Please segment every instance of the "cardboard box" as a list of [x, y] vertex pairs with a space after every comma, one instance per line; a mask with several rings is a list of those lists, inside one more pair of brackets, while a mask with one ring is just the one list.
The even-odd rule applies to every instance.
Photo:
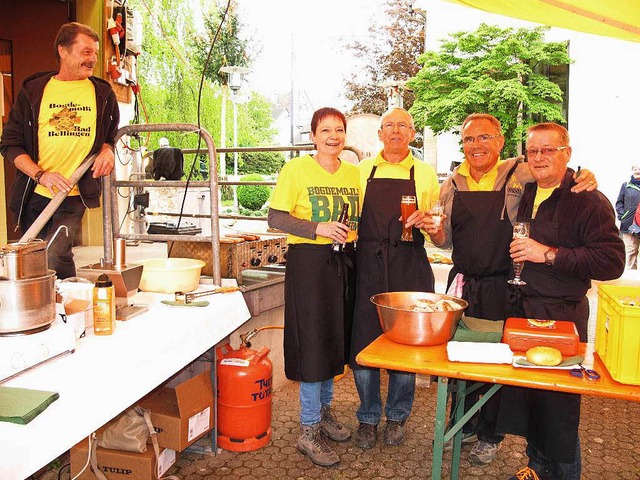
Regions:
[[178, 451], [182, 451], [203, 436], [213, 428], [213, 404], [214, 400], [210, 372], [206, 371], [171, 388], [165, 387], [155, 390], [137, 403], [142, 407], [151, 411], [152, 422], [157, 433], [157, 439], [160, 446]]
[[[176, 462], [178, 455], [176, 451], [169, 449], [161, 449], [158, 465], [158, 475], [154, 476], [154, 468], [156, 461], [153, 447], [149, 447], [146, 452], [140, 453], [106, 449], [97, 447], [97, 465], [109, 480], [154, 480], [161, 477]], [[80, 472], [87, 462], [89, 451], [88, 438], [72, 447], [70, 452], [71, 474], [72, 478]], [[90, 464], [77, 480], [96, 480]]]

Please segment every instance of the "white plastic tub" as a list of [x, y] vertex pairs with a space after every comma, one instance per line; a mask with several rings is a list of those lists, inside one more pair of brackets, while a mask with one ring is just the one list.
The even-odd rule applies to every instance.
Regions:
[[199, 284], [201, 269], [206, 263], [200, 260], [185, 258], [157, 258], [137, 261], [136, 263], [144, 265], [139, 287], [141, 291], [162, 293], [189, 292], [195, 290]]

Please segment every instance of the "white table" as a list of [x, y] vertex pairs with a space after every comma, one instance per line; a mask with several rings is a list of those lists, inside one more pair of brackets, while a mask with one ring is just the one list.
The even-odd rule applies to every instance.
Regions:
[[5, 386], [28, 388], [59, 392], [60, 397], [26, 426], [0, 422], [0, 480], [22, 480], [46, 465], [123, 411], [230, 334], [251, 317], [241, 292], [214, 295], [200, 299], [210, 301], [209, 307], [172, 307], [159, 303], [163, 299], [172, 299], [172, 295], [139, 292], [132, 301], [137, 304], [150, 304], [149, 311], [126, 322], [118, 322], [113, 336], [96, 337], [92, 333], [78, 341], [75, 353], [59, 358], [25, 373], [7, 382]]

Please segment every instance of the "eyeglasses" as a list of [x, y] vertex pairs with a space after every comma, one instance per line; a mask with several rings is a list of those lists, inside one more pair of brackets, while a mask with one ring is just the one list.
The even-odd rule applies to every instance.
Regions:
[[398, 123], [388, 122], [382, 125], [381, 126], [381, 130], [382, 129], [386, 131], [392, 131], [396, 128], [401, 132], [403, 132], [410, 129], [413, 129], [413, 126], [405, 123]]
[[463, 139], [463, 143], [469, 145], [473, 144], [476, 140], [481, 143], [485, 143], [494, 138], [496, 138], [500, 136], [499, 134], [497, 135], [481, 134], [476, 137], [470, 136], [464, 137]]
[[557, 151], [565, 150], [569, 146], [562, 146], [558, 147], [546, 147], [537, 149], [531, 148], [526, 149], [526, 157], [534, 157], [538, 154], [541, 154], [543, 156], [549, 156], [553, 154]]

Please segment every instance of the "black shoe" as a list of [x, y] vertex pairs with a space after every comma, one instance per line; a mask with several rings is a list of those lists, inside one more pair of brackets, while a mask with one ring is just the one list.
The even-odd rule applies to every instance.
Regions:
[[394, 421], [387, 421], [384, 433], [384, 444], [391, 446], [396, 446], [401, 444], [404, 442], [405, 434], [404, 422]]
[[369, 449], [374, 447], [376, 443], [377, 439], [377, 429], [378, 425], [374, 424], [360, 423], [357, 431], [355, 435], [354, 441], [355, 445], [361, 448], [365, 449]]

